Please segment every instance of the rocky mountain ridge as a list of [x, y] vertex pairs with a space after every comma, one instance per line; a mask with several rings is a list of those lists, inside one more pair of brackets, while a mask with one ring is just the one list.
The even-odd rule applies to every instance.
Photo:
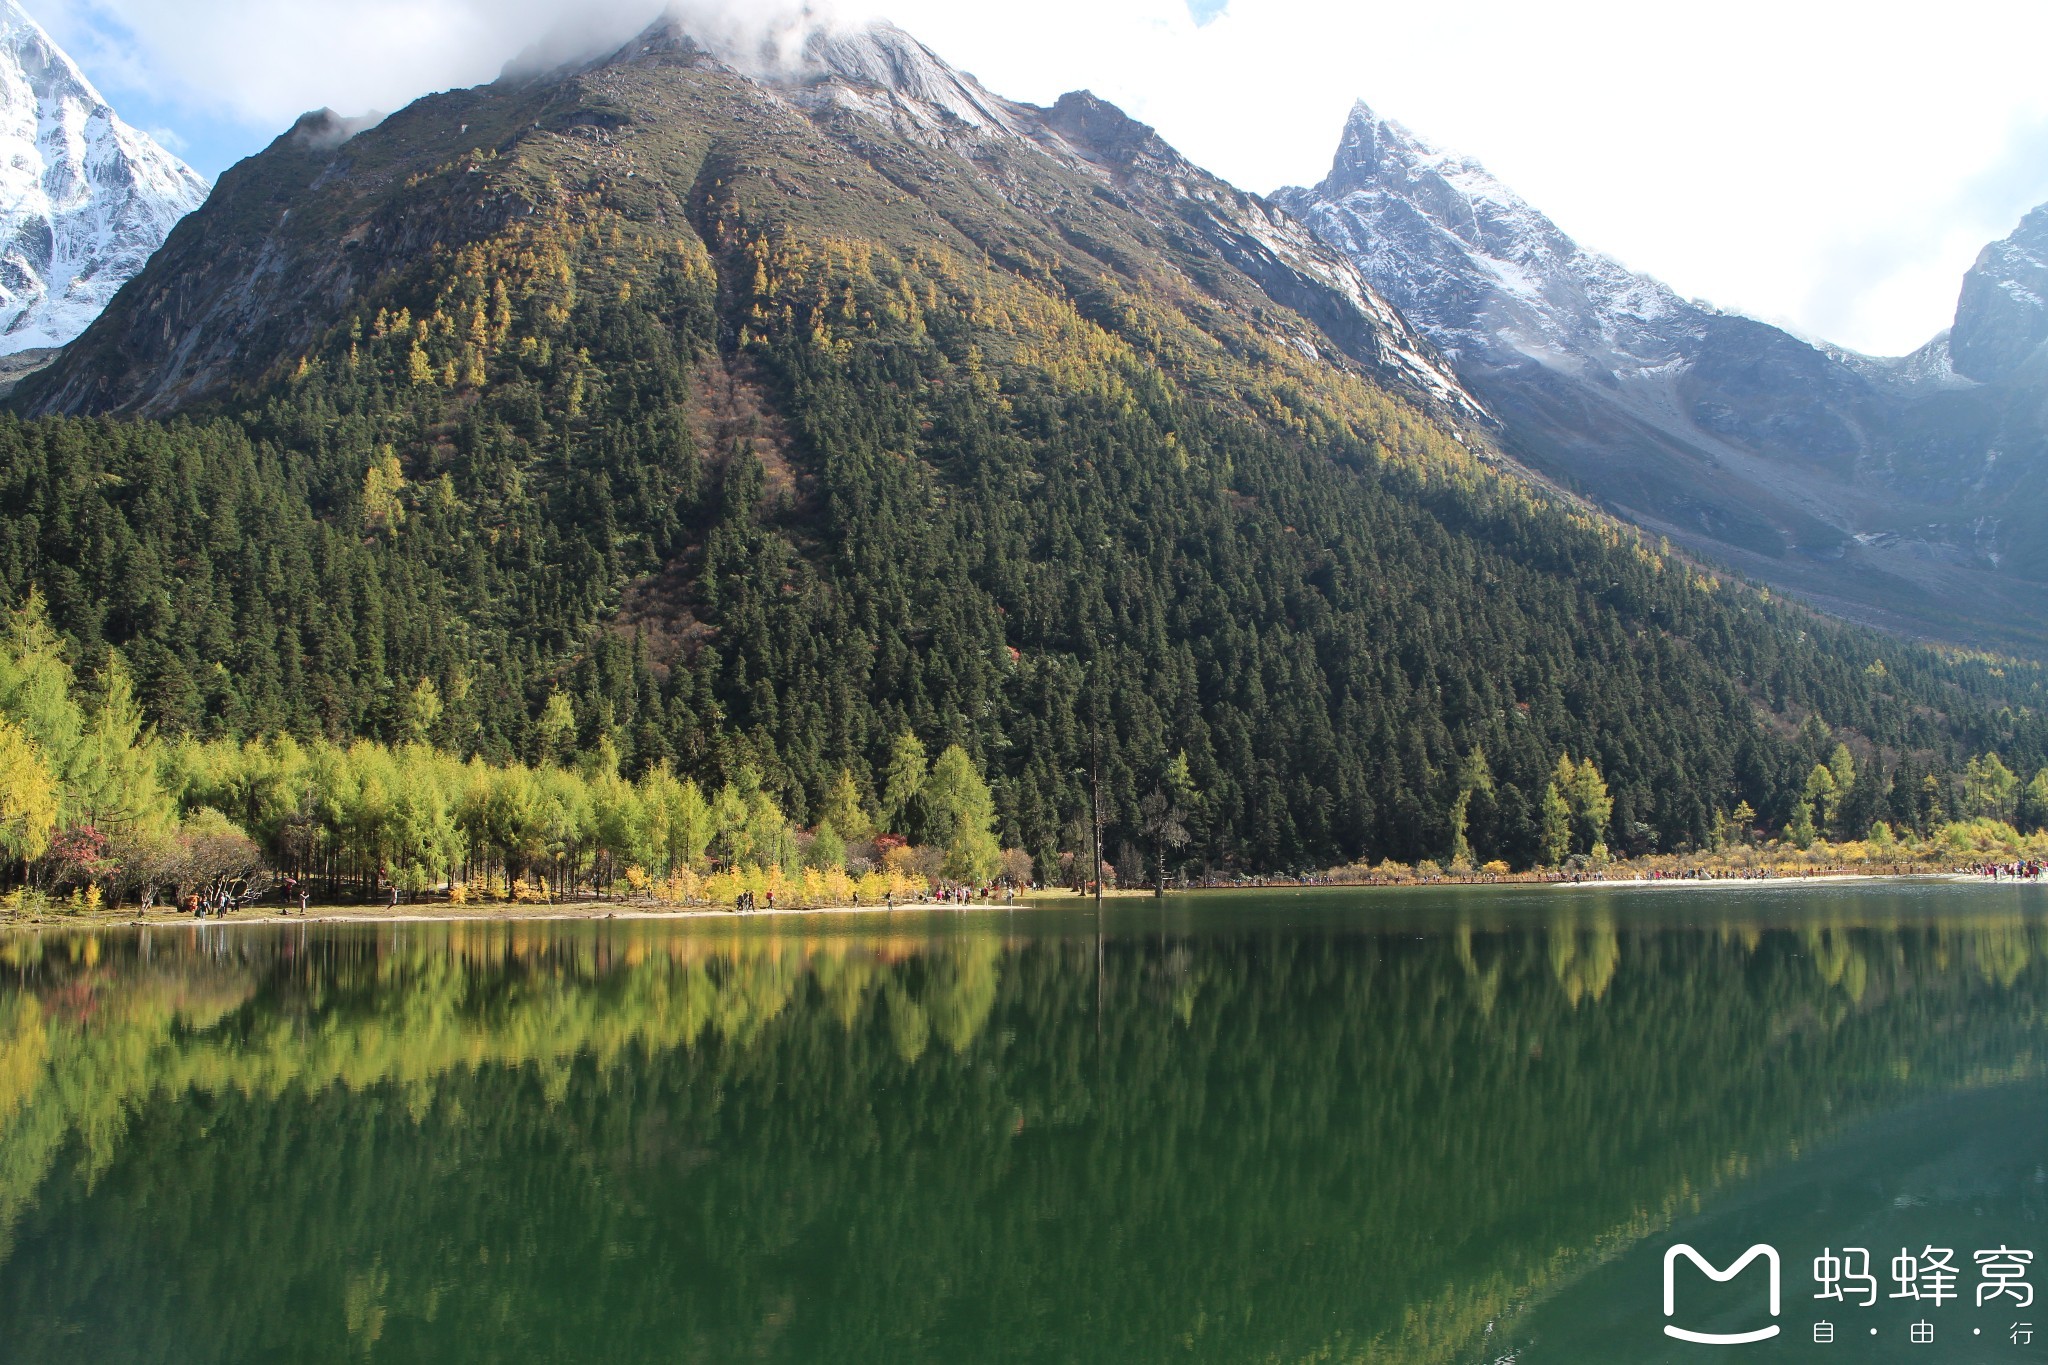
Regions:
[[1924, 638], [2048, 648], [2048, 612], [2032, 582], [2048, 569], [2048, 542], [2029, 513], [2047, 451], [2036, 415], [2009, 392], [2048, 332], [2048, 213], [2036, 212], [2014, 237], [1987, 249], [1963, 287], [1956, 327], [1906, 358], [1873, 358], [1800, 338], [1772, 325], [1682, 298], [1661, 282], [1583, 247], [1474, 160], [1440, 150], [1362, 103], [1351, 112], [1328, 177], [1314, 189], [1283, 189], [1273, 199], [1341, 251], [1452, 360], [1461, 379], [1504, 423], [1504, 444], [1519, 457], [1649, 529], [1852, 618]]
[[[1040, 171], [1085, 178], [1106, 201], [1172, 227], [1178, 247], [1250, 283], [1271, 308], [1271, 340], [1307, 357], [1360, 368], [1458, 420], [1484, 426], [1487, 417], [1434, 347], [1344, 258], [1286, 215], [1192, 165], [1143, 125], [1083, 91], [1045, 109], [1000, 99], [893, 25], [817, 30], [791, 53], [714, 50], [674, 19], [665, 19], [611, 56], [569, 73], [509, 76], [494, 86], [428, 97], [395, 118], [359, 132], [328, 110], [310, 114], [263, 153], [224, 174], [217, 202], [174, 237], [161, 282], [113, 316], [87, 349], [57, 365], [52, 382], [36, 386], [30, 410], [40, 413], [133, 412], [160, 414], [212, 398], [249, 374], [248, 356], [307, 346], [313, 326], [362, 282], [353, 254], [375, 243], [378, 263], [485, 235], [533, 207], [509, 189], [470, 199], [453, 221], [445, 204], [427, 213], [406, 204], [404, 188], [372, 168], [383, 157], [431, 146], [456, 159], [475, 151], [471, 110], [525, 104], [536, 117], [499, 131], [498, 155], [533, 137], [574, 137], [602, 148], [611, 134], [602, 115], [563, 107], [565, 81], [600, 101], [612, 84], [634, 69], [667, 66], [712, 73], [746, 88], [759, 108], [778, 110], [771, 137], [819, 132], [864, 157], [899, 139], [962, 158], [986, 174], [983, 188], [1028, 211], [1064, 211], [1036, 197], [1031, 180]], [[318, 215], [271, 208], [308, 194], [328, 203]], [[307, 227], [333, 214], [348, 220], [337, 234]], [[270, 217], [258, 245], [241, 227], [265, 214]], [[869, 157], [885, 173], [891, 157]]]

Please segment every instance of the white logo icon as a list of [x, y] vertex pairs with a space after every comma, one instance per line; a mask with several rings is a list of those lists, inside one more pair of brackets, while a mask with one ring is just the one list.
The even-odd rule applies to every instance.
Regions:
[[[1769, 1310], [1773, 1318], [1781, 1312], [1781, 1274], [1779, 1253], [1772, 1247], [1763, 1243], [1752, 1246], [1726, 1270], [1718, 1270], [1688, 1244], [1677, 1244], [1667, 1250], [1663, 1264], [1663, 1308], [1668, 1319], [1676, 1313], [1675, 1266], [1681, 1256], [1687, 1258], [1709, 1279], [1717, 1283], [1727, 1283], [1760, 1257], [1767, 1262], [1770, 1276], [1769, 1291]], [[1781, 1328], [1776, 1324], [1746, 1333], [1718, 1334], [1693, 1332], [1667, 1323], [1663, 1329], [1667, 1336], [1692, 1343], [1722, 1345], [1755, 1343], [1778, 1336]]]

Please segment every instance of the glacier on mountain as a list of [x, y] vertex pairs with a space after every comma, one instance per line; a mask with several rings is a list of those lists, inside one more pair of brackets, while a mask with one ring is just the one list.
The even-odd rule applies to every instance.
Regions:
[[207, 182], [149, 137], [121, 120], [74, 63], [14, 0], [0, 0], [0, 355], [64, 345], [82, 332], [159, 247], [174, 225], [207, 197]]

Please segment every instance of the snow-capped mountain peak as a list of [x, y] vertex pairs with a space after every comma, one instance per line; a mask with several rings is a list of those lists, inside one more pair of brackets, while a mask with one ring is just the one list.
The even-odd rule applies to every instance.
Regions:
[[1351, 111], [1329, 177], [1313, 190], [1284, 189], [1275, 198], [1362, 266], [1375, 285], [1448, 351], [1468, 362], [1510, 365], [1529, 358], [1575, 373], [1590, 360], [1619, 374], [1661, 367], [1673, 359], [1668, 331], [1700, 311], [1662, 284], [1581, 246], [1471, 157], [1444, 152], [1361, 101]]
[[1531, 213], [1528, 205], [1489, 174], [1477, 161], [1439, 149], [1397, 121], [1383, 117], [1361, 99], [1351, 109], [1325, 188], [1341, 192], [1365, 192], [1433, 187], [1453, 191], [1442, 207], [1452, 210], [1447, 216], [1455, 223], [1459, 204], [1474, 201], [1494, 202]]
[[72, 60], [14, 0], [0, 0], [0, 355], [68, 343], [96, 318], [121, 285], [141, 269], [179, 219], [205, 199], [206, 182], [147, 135], [122, 122]]

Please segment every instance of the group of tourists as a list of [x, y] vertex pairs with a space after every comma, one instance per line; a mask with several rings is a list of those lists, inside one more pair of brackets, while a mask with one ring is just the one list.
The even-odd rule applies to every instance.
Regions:
[[2048, 863], [2038, 859], [2031, 859], [2005, 863], [1984, 864], [1979, 870], [1980, 874], [1994, 881], [2010, 880], [2029, 881], [2039, 881], [2048, 871]]
[[[994, 899], [996, 895], [995, 887], [989, 886], [976, 888], [946, 886], [934, 893], [933, 899], [940, 904], [966, 905], [979, 900], [983, 901]], [[764, 901], [751, 891], [740, 892], [734, 899], [733, 913], [744, 913], [775, 909], [775, 892], [770, 890], [763, 893]], [[885, 907], [892, 909], [896, 906], [894, 891], [885, 894]], [[858, 909], [861, 905], [859, 894], [855, 891], [852, 902], [853, 908]]]
[[[263, 893], [246, 889], [239, 893], [230, 886], [220, 886], [205, 892], [189, 892], [179, 904], [180, 910], [196, 919], [221, 918], [239, 909], [254, 908], [263, 899]], [[308, 913], [310, 901], [309, 885], [294, 878], [286, 878], [280, 890], [280, 914], [290, 915], [295, 901], [298, 913], [302, 917]]]
[[208, 892], [203, 896], [196, 892], [188, 893], [181, 905], [182, 910], [196, 919], [221, 918], [235, 910], [253, 903], [254, 896], [238, 896], [228, 888], [222, 887]]

